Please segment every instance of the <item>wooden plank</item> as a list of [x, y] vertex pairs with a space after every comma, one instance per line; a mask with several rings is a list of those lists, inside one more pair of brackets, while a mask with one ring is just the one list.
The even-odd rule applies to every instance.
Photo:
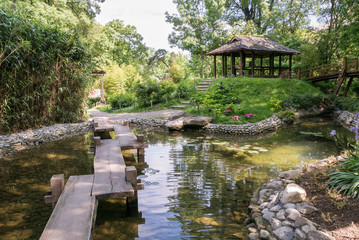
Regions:
[[133, 196], [134, 192], [133, 188], [130, 183], [126, 182], [125, 175], [125, 167], [126, 167], [121, 151], [121, 149], [118, 144], [118, 140], [114, 139], [107, 139], [105, 140], [101, 140], [101, 144], [97, 146], [96, 153], [94, 161], [94, 180], [92, 192], [92, 196], [96, 196], [97, 199], [115, 198]]
[[114, 128], [115, 133], [117, 138], [119, 142], [119, 146], [120, 146], [122, 150], [131, 149], [146, 148], [149, 146], [145, 143], [139, 142], [137, 139], [137, 138], [130, 128], [127, 126], [116, 125]]
[[91, 239], [92, 237], [94, 222], [96, 217], [97, 205], [98, 203], [96, 199], [90, 195], [93, 181], [93, 175], [85, 175], [81, 176], [71, 176], [68, 181], [44, 230], [41, 236], [40, 240], [62, 240], [75, 239], [79, 240], [86, 239]]

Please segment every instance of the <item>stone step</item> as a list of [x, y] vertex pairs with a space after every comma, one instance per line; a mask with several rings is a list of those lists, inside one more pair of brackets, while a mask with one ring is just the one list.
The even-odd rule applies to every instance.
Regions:
[[187, 105], [174, 105], [176, 106], [171, 106], [171, 108], [176, 109], [184, 109], [188, 107]]
[[182, 101], [181, 103], [184, 105], [189, 105], [190, 103], [190, 101]]

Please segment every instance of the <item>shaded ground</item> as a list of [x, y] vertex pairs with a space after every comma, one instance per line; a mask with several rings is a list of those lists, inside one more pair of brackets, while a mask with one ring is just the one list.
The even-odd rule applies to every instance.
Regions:
[[296, 182], [306, 190], [308, 199], [320, 210], [307, 218], [318, 224], [318, 230], [325, 232], [339, 240], [359, 240], [359, 199], [353, 199], [349, 197], [342, 196], [334, 190], [328, 190], [328, 179], [327, 172], [332, 171], [330, 166], [321, 167], [313, 168], [305, 170], [303, 176]]

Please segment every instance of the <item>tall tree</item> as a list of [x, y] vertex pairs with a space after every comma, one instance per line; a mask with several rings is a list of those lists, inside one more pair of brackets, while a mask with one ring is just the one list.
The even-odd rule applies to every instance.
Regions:
[[129, 64], [134, 62], [137, 60], [144, 60], [145, 57], [147, 57], [147, 48], [143, 42], [143, 37], [137, 32], [136, 27], [128, 25], [124, 25], [123, 20], [114, 20], [106, 24], [106, 32], [110, 41], [114, 44], [111, 49], [112, 60], [117, 62], [120, 65], [125, 64]]
[[205, 53], [210, 49], [218, 46], [228, 39], [227, 31], [222, 20], [222, 16], [225, 10], [225, 0], [172, 0], [177, 5], [177, 9], [180, 15], [174, 14], [171, 15], [166, 11], [166, 21], [173, 25], [173, 31], [169, 36], [169, 41], [172, 46], [176, 46], [181, 49], [190, 51], [192, 55], [200, 55], [201, 61], [202, 76], [204, 79], [204, 71]]

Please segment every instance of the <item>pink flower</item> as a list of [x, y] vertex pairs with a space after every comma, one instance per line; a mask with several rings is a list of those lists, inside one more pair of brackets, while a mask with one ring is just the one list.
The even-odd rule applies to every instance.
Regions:
[[139, 90], [142, 91], [142, 88]]

